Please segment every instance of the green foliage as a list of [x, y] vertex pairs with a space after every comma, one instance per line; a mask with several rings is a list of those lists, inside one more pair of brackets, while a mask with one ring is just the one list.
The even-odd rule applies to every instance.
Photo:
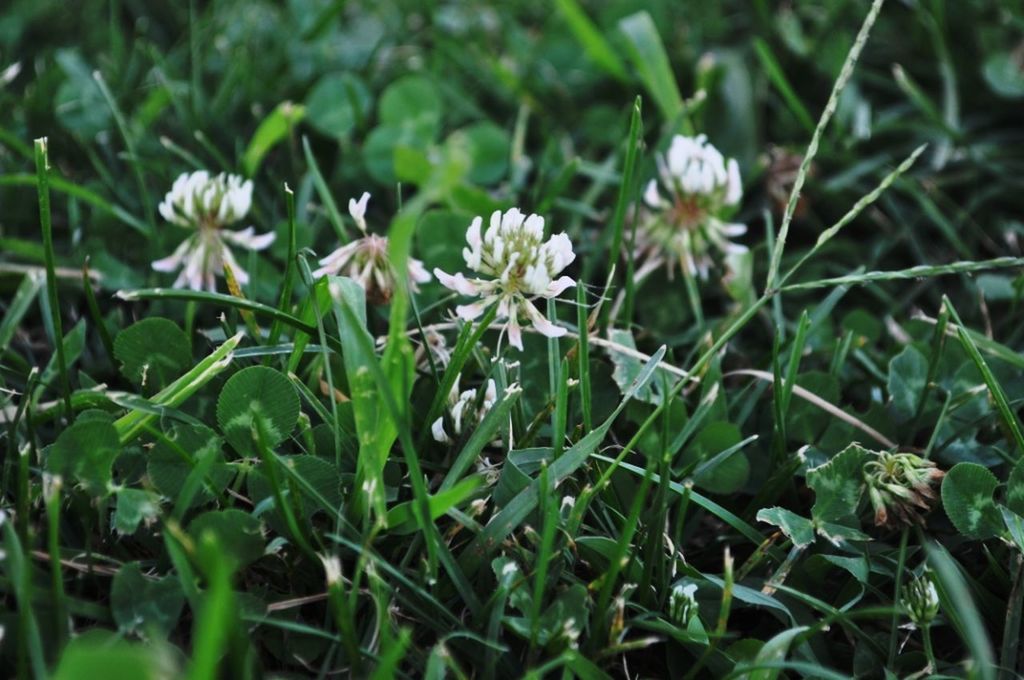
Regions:
[[[1, 667], [10, 677], [410, 677], [551, 678], [1015, 677], [1020, 674], [1024, 578], [1024, 355], [1019, 103], [1024, 96], [1019, 3], [911, 2], [520, 2], [350, 3], [316, 0], [159, 3], [10, 0], [0, 25], [0, 398]], [[474, 300], [408, 269], [466, 274], [467, 227], [513, 206], [545, 217], [544, 234], [570, 238], [575, 289], [534, 304], [565, 335], [549, 339], [524, 322], [522, 353], [509, 347], [504, 306], [456, 312]], [[738, 166], [743, 195], [720, 211], [728, 237], [689, 269], [682, 241], [712, 227], [683, 196], [655, 209], [644, 190], [664, 173], [674, 134], [700, 135]], [[252, 207], [234, 224], [171, 225], [158, 208], [175, 177], [198, 170], [252, 179]], [[194, 236], [209, 247], [205, 263], [219, 273], [225, 240], [240, 287], [201, 291], [171, 288], [174, 275], [151, 267]], [[906, 593], [928, 596], [937, 588], [938, 616], [908, 624]], [[389, 274], [393, 292], [384, 304], [363, 292], [361, 278]], [[313, 274], [336, 248], [362, 249], [336, 273]], [[368, 191], [367, 241], [346, 209]], [[676, 241], [649, 240], [652, 214], [659, 213]], [[244, 248], [249, 229], [277, 237], [260, 251]], [[454, 386], [478, 396], [453, 408]], [[439, 418], [449, 441], [432, 436]]]

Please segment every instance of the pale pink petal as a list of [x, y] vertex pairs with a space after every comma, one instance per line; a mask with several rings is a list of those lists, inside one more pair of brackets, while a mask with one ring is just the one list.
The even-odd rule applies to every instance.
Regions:
[[180, 267], [185, 256], [191, 247], [191, 239], [185, 239], [173, 252], [170, 256], [152, 262], [152, 268], [157, 271], [164, 272], [170, 272]]
[[435, 268], [433, 272], [435, 276], [442, 285], [454, 291], [464, 295], [478, 295], [480, 291], [480, 287], [477, 283], [467, 280], [462, 273], [458, 273], [453, 276], [448, 274], [437, 268]]
[[408, 265], [409, 277], [416, 283], [425, 283], [431, 280], [431, 275], [425, 268], [422, 261], [414, 258], [408, 258]]
[[550, 338], [555, 338], [563, 336], [567, 333], [567, 329], [555, 325], [540, 313], [532, 303], [525, 301], [521, 307], [526, 313], [535, 329], [543, 335]]
[[516, 315], [514, 312], [509, 318], [507, 327], [510, 345], [521, 351], [523, 350], [522, 335], [520, 326]]
[[471, 304], [457, 306], [455, 310], [457, 316], [462, 319], [468, 321], [472, 321], [478, 318], [486, 309], [488, 305], [486, 300], [482, 300]]
[[231, 250], [225, 245], [222, 252], [223, 261], [230, 267], [239, 285], [245, 285], [249, 283], [250, 278], [246, 270], [241, 267]]
[[574, 280], [567, 276], [563, 276], [549, 284], [543, 295], [544, 297], [551, 298], [558, 296], [567, 289], [576, 285]]
[[338, 248], [323, 259], [319, 260], [319, 264], [326, 268], [333, 268], [335, 272], [345, 265], [348, 260], [358, 248], [360, 242], [356, 241]]

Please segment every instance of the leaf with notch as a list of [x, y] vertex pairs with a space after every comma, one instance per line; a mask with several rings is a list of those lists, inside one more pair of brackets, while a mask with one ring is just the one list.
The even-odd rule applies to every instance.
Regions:
[[856, 523], [856, 513], [864, 491], [863, 466], [870, 452], [857, 443], [852, 443], [826, 463], [808, 471], [806, 477], [808, 486], [814, 490], [816, 499], [811, 514], [816, 524], [827, 523], [841, 523], [852, 520]]
[[943, 480], [941, 490], [942, 501], [945, 512], [958, 531], [966, 537], [982, 540], [993, 537], [1002, 531], [1003, 523], [998, 509], [993, 499], [993, 494], [998, 485], [998, 480], [988, 469], [975, 463], [961, 462], [948, 471]]
[[113, 579], [111, 587], [111, 610], [120, 630], [127, 633], [154, 633], [165, 638], [176, 625], [184, 605], [184, 596], [178, 578], [170, 577], [151, 579], [144, 576], [138, 562], [131, 562], [123, 565]]
[[256, 455], [253, 439], [253, 426], [256, 419], [260, 420], [268, 448], [275, 446], [291, 434], [298, 420], [300, 406], [298, 396], [293, 385], [283, 374], [271, 368], [260, 366], [253, 366], [239, 371], [227, 381], [220, 393], [217, 404], [217, 420], [228, 442], [242, 455], [251, 456]]
[[145, 388], [151, 393], [165, 387], [188, 368], [192, 359], [191, 345], [188, 338], [178, 325], [168, 319], [157, 317], [149, 317], [129, 326], [117, 335], [114, 342], [114, 355], [121, 365], [119, 370], [130, 381]]
[[92, 496], [105, 496], [111, 481], [113, 464], [121, 450], [121, 443], [114, 425], [108, 420], [98, 418], [74, 423], [60, 434], [55, 443], [48, 448], [45, 465], [49, 472], [73, 479], [82, 484]]

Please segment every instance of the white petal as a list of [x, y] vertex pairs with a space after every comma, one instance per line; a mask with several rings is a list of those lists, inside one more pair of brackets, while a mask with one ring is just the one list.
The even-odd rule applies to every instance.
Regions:
[[371, 196], [369, 192], [363, 192], [358, 201], [353, 198], [349, 198], [348, 209], [350, 214], [362, 232], [366, 232], [367, 228], [365, 217], [368, 201]]
[[725, 201], [727, 205], [735, 205], [742, 199], [742, 184], [740, 176], [738, 162], [734, 159], [730, 159], [728, 163], [727, 170], [728, 178], [726, 182], [726, 192]]
[[733, 223], [722, 223], [719, 228], [720, 231], [723, 235], [731, 237], [737, 236], [741, 236], [747, 233], [747, 227], [745, 224]]
[[486, 386], [484, 398], [484, 406], [487, 411], [493, 405], [497, 398], [495, 381], [492, 379], [488, 379]]
[[463, 256], [467, 266], [473, 270], [479, 270], [482, 263], [482, 258], [483, 242], [481, 236], [482, 219], [476, 216], [467, 230], [466, 239], [469, 248], [463, 248]]
[[644, 192], [643, 199], [646, 204], [652, 208], [660, 208], [663, 204], [662, 199], [658, 190], [657, 180], [651, 179], [648, 183]]
[[434, 439], [441, 443], [451, 443], [451, 441], [444, 429], [443, 420], [443, 416], [434, 421], [431, 427], [431, 432]]
[[254, 232], [254, 228], [250, 226], [240, 231], [234, 231], [224, 230], [221, 235], [223, 239], [248, 249], [257, 251], [265, 249], [274, 242], [276, 235], [274, 232], [268, 232], [257, 236]]

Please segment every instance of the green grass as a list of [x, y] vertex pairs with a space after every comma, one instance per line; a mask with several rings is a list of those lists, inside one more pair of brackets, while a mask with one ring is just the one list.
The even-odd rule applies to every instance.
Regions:
[[[1024, 596], [1024, 323], [1024, 215], [1022, 8], [1017, 2], [672, 2], [668, 0], [349, 3], [321, 0], [148, 3], [135, 0], [83, 0], [72, 14], [60, 2], [12, 0], [0, 20], [0, 478], [0, 665], [11, 677], [740, 678], [957, 677], [1008, 679], [1024, 674], [1020, 635]], [[472, 218], [515, 207], [544, 216], [547, 235], [565, 233], [573, 244], [575, 289], [534, 306], [566, 334], [546, 339], [525, 322], [520, 352], [493, 305], [471, 321], [452, 316], [470, 297], [400, 275], [383, 289], [344, 276], [316, 277], [320, 259], [362, 236], [346, 207], [367, 190], [369, 232], [390, 237], [379, 257], [399, 273], [416, 264], [469, 275], [462, 253]], [[655, 267], [643, 249], [652, 218], [640, 200], [675, 135], [701, 135], [740, 166], [742, 199], [709, 209], [725, 222], [746, 224], [743, 254], [710, 250], [704, 277], [664, 246]], [[277, 235], [265, 250], [237, 249], [228, 274], [245, 284], [210, 292], [172, 288], [175, 275], [151, 269], [192, 233], [165, 220], [157, 206], [180, 174], [204, 170], [252, 179], [252, 209], [229, 229]]]

